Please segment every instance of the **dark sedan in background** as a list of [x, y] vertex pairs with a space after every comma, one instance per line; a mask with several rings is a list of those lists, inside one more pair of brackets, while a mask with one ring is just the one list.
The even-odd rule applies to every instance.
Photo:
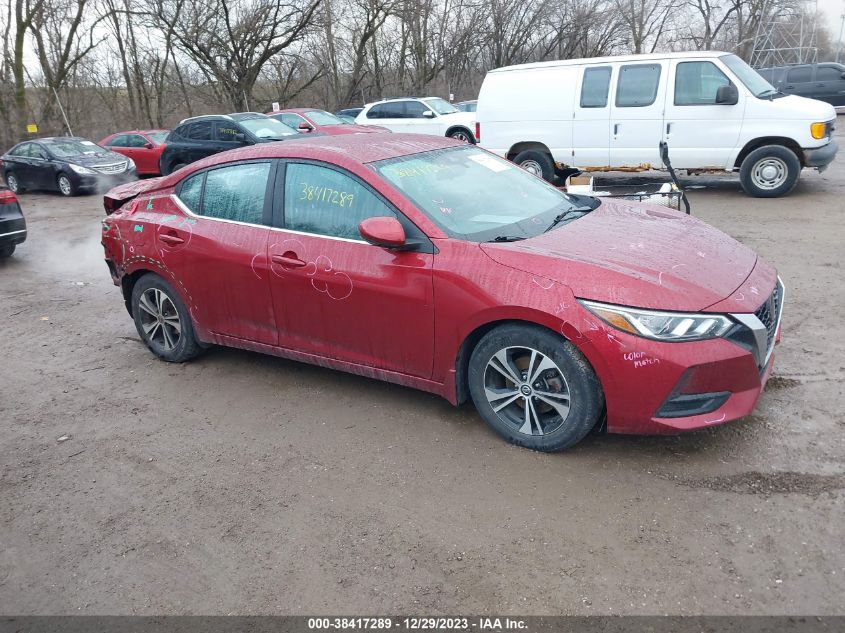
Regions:
[[16, 196], [13, 192], [6, 188], [0, 186], [0, 259], [7, 258], [13, 254], [17, 245], [25, 241], [27, 234], [26, 223]]
[[63, 196], [71, 196], [84, 191], [102, 191], [136, 178], [136, 167], [131, 159], [101, 147], [92, 141], [77, 137], [52, 137], [19, 143], [0, 158], [0, 169], [10, 190], [17, 193], [30, 189], [59, 191]]

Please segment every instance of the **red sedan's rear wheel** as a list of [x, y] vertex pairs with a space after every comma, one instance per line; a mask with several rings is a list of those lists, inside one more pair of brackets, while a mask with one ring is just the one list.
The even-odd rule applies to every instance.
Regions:
[[134, 286], [131, 299], [132, 313], [138, 332], [144, 342], [153, 353], [164, 360], [171, 362], [184, 362], [198, 355], [203, 350], [196, 338], [189, 312], [173, 288], [159, 276], [149, 273], [140, 278]]
[[493, 430], [512, 443], [539, 451], [556, 451], [571, 447], [582, 439], [598, 423], [604, 403], [600, 385], [590, 365], [573, 344], [548, 330], [535, 326], [515, 324], [496, 328], [483, 337], [474, 350], [470, 359], [468, 376], [470, 393], [481, 416]]

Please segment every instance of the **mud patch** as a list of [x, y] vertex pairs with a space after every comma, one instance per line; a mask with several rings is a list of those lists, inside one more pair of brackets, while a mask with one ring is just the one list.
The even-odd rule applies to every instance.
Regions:
[[790, 388], [798, 386], [802, 383], [800, 380], [777, 375], [772, 375], [766, 384], [766, 389], [771, 390], [778, 390]]
[[818, 496], [823, 493], [831, 494], [835, 491], [845, 487], [845, 475], [841, 474], [831, 475], [824, 475], [782, 471], [784, 472], [765, 473], [754, 471], [750, 471], [733, 475], [703, 478], [675, 479], [676, 483], [692, 488], [703, 488], [718, 491], [745, 494], [757, 494], [766, 496], [774, 494], [800, 494], [812, 496]]

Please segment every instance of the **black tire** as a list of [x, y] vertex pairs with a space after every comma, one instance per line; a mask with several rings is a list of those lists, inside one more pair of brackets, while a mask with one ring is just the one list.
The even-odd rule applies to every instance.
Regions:
[[[566, 449], [580, 442], [600, 420], [604, 405], [604, 398], [600, 383], [589, 363], [572, 343], [543, 327], [510, 323], [490, 331], [477, 344], [470, 357], [468, 375], [469, 391], [480, 415], [495, 432], [511, 443], [538, 451], [551, 452]], [[505, 377], [503, 372], [493, 367], [504, 352], [510, 365], [506, 371], [521, 372], [516, 376], [520, 382]], [[534, 358], [535, 379], [528, 385], [526, 375]]]
[[537, 150], [528, 150], [518, 153], [512, 161], [517, 165], [538, 176], [549, 182], [553, 182], [555, 174], [554, 164], [551, 155]]
[[184, 168], [187, 165], [184, 163], [178, 162], [173, 164], [170, 168], [168, 175], [178, 171]]
[[4, 177], [6, 184], [11, 191], [16, 194], [22, 193], [26, 190], [20, 186], [20, 183], [13, 171], [7, 171], [4, 175]]
[[[196, 337], [189, 312], [176, 291], [164, 279], [152, 273], [147, 273], [137, 281], [132, 291], [131, 302], [132, 315], [139, 335], [150, 350], [157, 356], [165, 361], [179, 363], [187, 361], [199, 355], [203, 350]], [[150, 309], [158, 311], [162, 318], [158, 319]], [[160, 292], [166, 300], [157, 301]]]
[[476, 141], [473, 135], [468, 129], [464, 128], [456, 128], [448, 132], [447, 137], [463, 141], [470, 144], [476, 144]]
[[740, 180], [742, 188], [748, 195], [761, 198], [770, 198], [779, 197], [787, 194], [793, 190], [797, 183], [800, 175], [801, 165], [799, 158], [792, 150], [780, 145], [767, 145], [750, 152], [743, 161], [740, 167]]
[[10, 257], [15, 252], [16, 246], [15, 244], [8, 244], [0, 246], [0, 259], [4, 259]]
[[59, 193], [66, 197], [72, 197], [77, 193], [76, 188], [69, 176], [61, 172], [56, 179], [56, 185]]

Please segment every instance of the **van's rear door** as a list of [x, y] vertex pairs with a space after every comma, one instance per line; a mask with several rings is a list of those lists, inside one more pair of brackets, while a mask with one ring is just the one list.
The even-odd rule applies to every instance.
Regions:
[[[739, 141], [743, 120], [746, 96], [745, 89], [717, 59], [688, 60], [684, 59], [671, 62], [665, 105], [664, 139], [667, 143], [673, 168], [728, 168], [734, 166], [728, 164]], [[732, 82], [738, 88], [738, 100], [736, 104], [716, 104], [717, 89]]]
[[610, 164], [613, 168], [628, 167], [637, 167], [644, 165], [660, 166], [659, 143], [663, 136], [663, 111], [669, 65], [668, 59], [623, 63], [618, 65], [611, 107], [610, 128]]

